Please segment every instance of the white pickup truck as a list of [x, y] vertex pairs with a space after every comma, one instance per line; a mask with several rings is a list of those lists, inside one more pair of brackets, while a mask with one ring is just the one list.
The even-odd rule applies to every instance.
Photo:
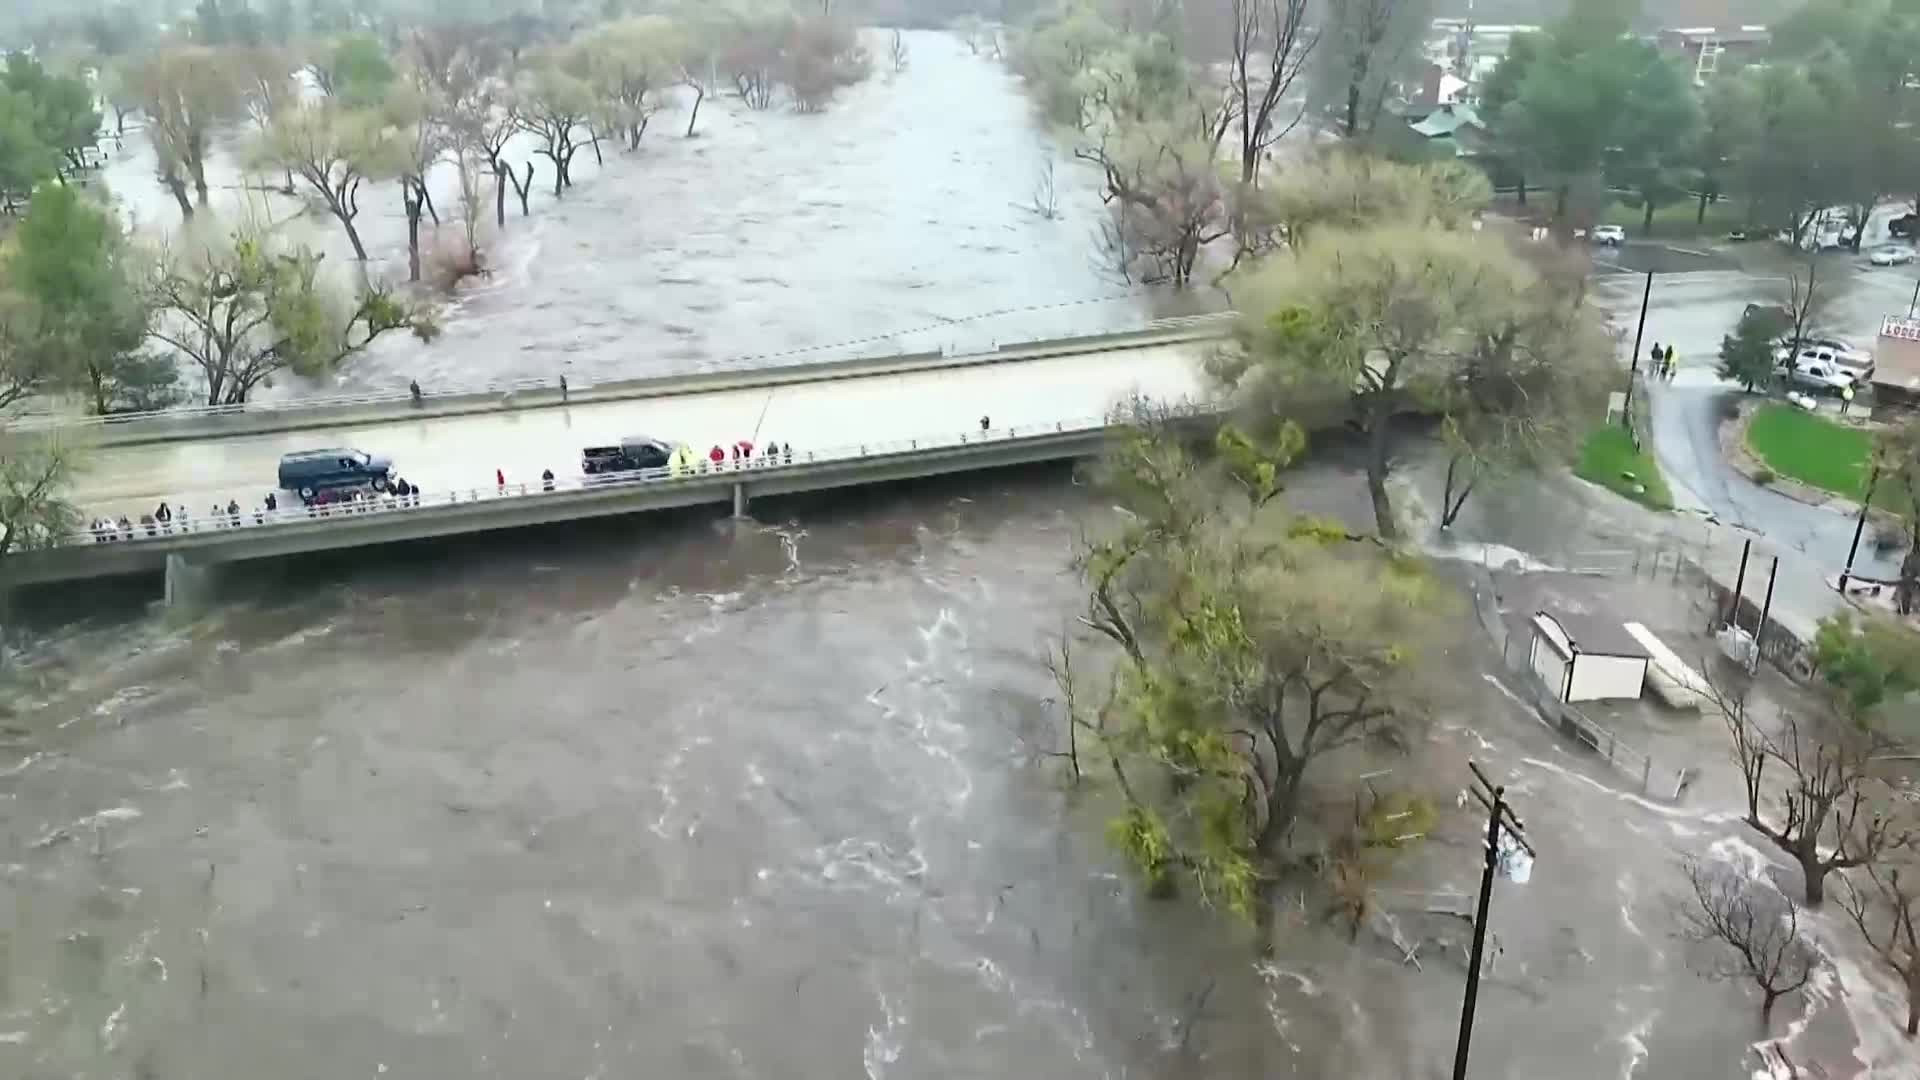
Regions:
[[1817, 393], [1839, 395], [1845, 390], [1858, 389], [1858, 373], [1833, 358], [1831, 354], [1824, 356], [1815, 355], [1813, 350], [1803, 351], [1790, 367], [1784, 367], [1783, 373], [1790, 382], [1810, 389]]

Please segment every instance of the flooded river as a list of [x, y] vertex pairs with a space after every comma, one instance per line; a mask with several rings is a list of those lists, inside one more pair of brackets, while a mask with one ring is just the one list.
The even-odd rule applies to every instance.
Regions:
[[[1064, 471], [1050, 468], [797, 503], [761, 500], [758, 525], [691, 513], [236, 569], [217, 613], [183, 626], [145, 610], [149, 586], [27, 595], [17, 615], [39, 642], [16, 660], [0, 734], [0, 906], [12, 914], [0, 944], [0, 1077], [404, 1077], [949, 1078], [1006, 1073], [1065, 1078], [1401, 1077], [1432, 1074], [1450, 1059], [1467, 923], [1457, 917], [1478, 876], [1472, 818], [1452, 816], [1381, 901], [1417, 948], [1412, 958], [1374, 933], [1349, 946], [1305, 899], [1285, 901], [1265, 958], [1248, 928], [1184, 903], [1148, 903], [1102, 841], [1103, 791], [1063, 784], [1041, 649], [1080, 605], [1067, 561], [1078, 536], [1110, 512]], [[1625, 1077], [1650, 1060], [1692, 1077], [1741, 1077], [1754, 1030], [1738, 986], [1703, 984], [1686, 970], [1669, 931], [1673, 849], [1737, 828], [1725, 806], [1660, 807], [1613, 789], [1606, 765], [1583, 760], [1473, 671], [1484, 659], [1470, 632], [1458, 644], [1464, 686], [1482, 693], [1445, 716], [1403, 771], [1444, 791], [1469, 754], [1509, 780], [1546, 859], [1528, 887], [1503, 887], [1494, 904], [1501, 963], [1482, 995], [1476, 1076]]]
[[574, 1076], [980, 1076], [1012, 1061], [1048, 1077], [1124, 1076], [1173, 1054], [1184, 996], [1231, 983], [1235, 1029], [1256, 1034], [1266, 1027], [1246, 939], [1176, 905], [1142, 907], [1035, 750], [1051, 743], [1038, 648], [1075, 596], [1065, 565], [1080, 505], [1057, 471], [836, 504], [832, 513], [744, 529], [702, 517], [641, 519], [484, 550], [303, 563], [230, 583], [230, 606], [209, 620], [173, 629], [144, 619], [68, 627], [33, 654], [20, 676], [43, 687], [8, 719], [0, 773], [9, 928], [0, 993], [0, 1075], [21, 1077]]
[[[549, 163], [522, 140], [506, 156], [537, 168], [531, 217], [522, 217], [511, 192], [505, 233], [483, 239], [493, 274], [463, 288], [446, 313], [446, 335], [429, 348], [407, 340], [388, 341], [324, 384], [283, 384], [269, 392], [284, 395], [366, 386], [404, 388], [410, 376], [428, 387], [530, 377], [588, 380], [739, 363], [771, 363], [947, 347], [968, 347], [1137, 326], [1152, 306], [1095, 265], [1093, 239], [1101, 210], [1093, 173], [1037, 127], [1017, 81], [997, 62], [971, 55], [951, 34], [913, 33], [907, 71], [880, 70], [818, 115], [749, 110], [730, 97], [710, 98], [700, 109], [696, 138], [684, 138], [686, 112], [673, 107], [658, 114], [636, 154], [604, 145], [605, 167], [585, 148], [574, 161], [575, 186], [555, 201]], [[352, 257], [338, 224], [322, 212], [299, 217], [300, 201], [244, 188], [239, 167], [249, 138], [235, 132], [213, 162], [215, 229], [251, 213], [320, 248], [343, 274]], [[174, 229], [180, 214], [153, 178], [153, 156], [143, 133], [130, 132], [105, 177], [127, 214], [151, 235]], [[367, 184], [358, 223], [377, 275], [405, 280], [405, 229], [397, 183]], [[456, 178], [445, 168], [434, 177], [435, 201], [447, 221], [422, 244], [459, 244]], [[1034, 192], [1052, 160], [1058, 217], [1050, 221], [1033, 211]]]

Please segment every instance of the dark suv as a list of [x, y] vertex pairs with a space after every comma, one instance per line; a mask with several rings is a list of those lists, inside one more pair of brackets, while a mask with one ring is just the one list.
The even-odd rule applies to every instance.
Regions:
[[584, 448], [582, 452], [582, 472], [590, 475], [667, 468], [674, 449], [663, 441], [646, 437], [628, 437], [616, 446], [598, 446]]
[[388, 489], [392, 472], [392, 459], [351, 449], [336, 448], [298, 452], [284, 455], [277, 470], [280, 489], [297, 492], [303, 502], [310, 502], [323, 490], [369, 486], [380, 491]]

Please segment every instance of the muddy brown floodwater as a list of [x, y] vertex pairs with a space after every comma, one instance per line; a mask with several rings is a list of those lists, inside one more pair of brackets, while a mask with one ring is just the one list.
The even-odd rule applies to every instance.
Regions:
[[[1079, 605], [1067, 559], [1081, 530], [1110, 512], [1062, 469], [1040, 469], [807, 502], [759, 502], [760, 525], [692, 513], [264, 566], [230, 576], [219, 612], [185, 626], [144, 611], [148, 586], [28, 595], [17, 612], [39, 643], [16, 658], [0, 741], [0, 1077], [61, 1077], [770, 1077], [1396, 1077], [1437, 1075], [1450, 1058], [1466, 926], [1427, 890], [1471, 893], [1477, 872], [1471, 821], [1451, 822], [1382, 899], [1421, 947], [1418, 968], [1372, 933], [1351, 947], [1304, 907], [1281, 914], [1272, 957], [1261, 959], [1248, 928], [1181, 903], [1147, 903], [1101, 841], [1102, 793], [1066, 791], [1055, 763], [1036, 757], [1055, 737], [1040, 649]], [[1470, 753], [1508, 780], [1546, 857], [1528, 887], [1504, 886], [1494, 906], [1501, 963], [1483, 994], [1475, 1076], [1632, 1076], [1741, 1077], [1755, 1030], [1739, 990], [1689, 975], [1668, 931], [1673, 852], [1735, 827], [1720, 805], [1656, 806], [1625, 792], [1475, 673], [1485, 647], [1469, 629], [1456, 647], [1467, 697], [1402, 768], [1442, 790]], [[1332, 472], [1329, 491], [1358, 492], [1354, 479]]]
[[[730, 96], [711, 98], [701, 107], [696, 138], [685, 138], [684, 102], [659, 113], [634, 154], [606, 146], [604, 167], [587, 148], [574, 161], [575, 186], [553, 199], [550, 166], [522, 139], [505, 155], [540, 170], [527, 218], [510, 194], [506, 230], [484, 229], [491, 276], [463, 287], [445, 313], [445, 335], [430, 347], [396, 336], [327, 381], [284, 380], [263, 394], [285, 396], [361, 387], [404, 389], [410, 377], [429, 387], [566, 374], [574, 382], [743, 363], [768, 364], [940, 348], [991, 348], [994, 343], [1123, 329], [1179, 307], [1144, 297], [1097, 266], [1093, 241], [1101, 212], [1094, 173], [1038, 127], [1018, 82], [999, 62], [973, 55], [952, 34], [910, 32], [911, 66], [895, 75], [883, 64], [819, 115], [749, 110]], [[241, 187], [247, 132], [225, 138], [212, 166], [215, 217], [198, 228], [225, 229], [247, 209], [324, 251], [341, 274], [354, 263], [338, 224], [322, 212], [300, 216], [302, 201]], [[147, 136], [131, 131], [106, 170], [106, 182], [132, 218], [151, 234], [174, 228], [180, 217], [156, 182]], [[369, 184], [358, 221], [376, 275], [405, 280], [405, 226], [397, 184]], [[444, 167], [430, 179], [446, 224], [426, 229], [425, 247], [458, 245], [457, 179]], [[1057, 217], [1034, 213], [1034, 194], [1051, 161]]]

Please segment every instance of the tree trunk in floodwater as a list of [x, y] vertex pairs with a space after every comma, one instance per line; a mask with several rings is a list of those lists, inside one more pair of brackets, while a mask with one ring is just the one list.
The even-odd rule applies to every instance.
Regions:
[[163, 184], [176, 200], [185, 220], [191, 220], [195, 213], [195, 207], [187, 193], [186, 184], [177, 177], [162, 177]]
[[696, 98], [689, 115], [689, 121], [685, 133], [685, 137], [692, 137], [694, 133], [694, 128], [697, 115], [705, 94], [704, 87], [696, 85]]
[[409, 180], [402, 179], [403, 205], [408, 232], [409, 282], [418, 282], [422, 273], [419, 246], [419, 238], [422, 204], [419, 195], [419, 189]]
[[1382, 540], [1390, 542], [1397, 541], [1399, 537], [1387, 485], [1390, 469], [1389, 455], [1392, 417], [1390, 399], [1384, 391], [1377, 391], [1368, 407], [1371, 414], [1368, 435], [1368, 448], [1366, 474], [1367, 486], [1376, 523], [1376, 531]]
[[505, 218], [505, 193], [506, 187], [505, 166], [497, 160], [494, 162], [495, 184], [496, 222], [497, 228], [504, 228]]

